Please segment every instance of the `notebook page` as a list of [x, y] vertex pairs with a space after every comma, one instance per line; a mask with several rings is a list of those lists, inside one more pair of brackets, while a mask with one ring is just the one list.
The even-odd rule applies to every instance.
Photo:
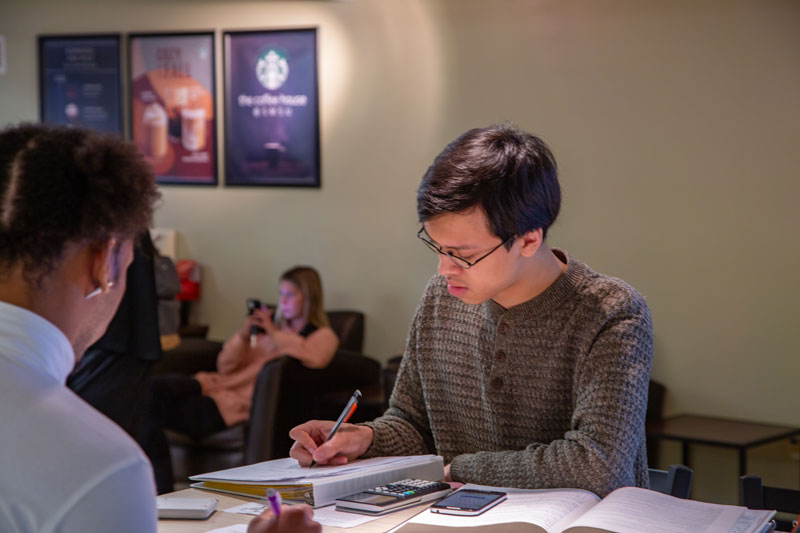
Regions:
[[730, 531], [745, 509], [741, 507], [713, 504], [676, 498], [650, 490], [627, 487], [616, 490], [575, 522], [574, 527], [589, 527], [605, 529], [619, 533], [639, 533], [643, 531], [650, 533], [680, 533], [725, 532]]
[[[551, 490], [533, 490], [521, 492], [509, 492], [507, 500], [477, 516], [458, 516], [433, 513], [428, 509], [405, 523], [433, 526], [462, 527], [488, 526], [506, 523], [522, 522], [534, 524], [548, 531], [559, 530], [592, 507], [600, 498], [587, 491], [564, 489], [555, 489]], [[492, 487], [479, 487], [484, 490], [506, 490]], [[467, 485], [463, 488], [479, 488], [472, 485]]]

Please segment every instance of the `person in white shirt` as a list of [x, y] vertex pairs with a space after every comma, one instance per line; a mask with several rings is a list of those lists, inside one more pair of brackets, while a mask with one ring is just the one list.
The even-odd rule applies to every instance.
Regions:
[[147, 532], [156, 530], [155, 491], [151, 467], [139, 447], [121, 429], [65, 387], [66, 378], [87, 347], [103, 334], [124, 293], [127, 267], [131, 261], [133, 237], [148, 228], [157, 194], [152, 171], [133, 145], [116, 138], [74, 129], [24, 125], [0, 131], [0, 426], [0, 532], [86, 532], [90, 531]]
[[[120, 428], [64, 386], [67, 377], [88, 346], [97, 341], [107, 328], [125, 291], [127, 269], [133, 258], [133, 238], [149, 228], [157, 193], [152, 170], [133, 145], [117, 137], [101, 135], [77, 128], [54, 128], [38, 125], [23, 125], [0, 130], [0, 427], [0, 531], [4, 533], [40, 532], [77, 533], [112, 531], [119, 533], [148, 533], [157, 531], [155, 488], [151, 466], [139, 446]], [[273, 517], [269, 511], [251, 521], [250, 533], [284, 532], [313, 533], [321, 529], [311, 518], [311, 509], [295, 508]]]

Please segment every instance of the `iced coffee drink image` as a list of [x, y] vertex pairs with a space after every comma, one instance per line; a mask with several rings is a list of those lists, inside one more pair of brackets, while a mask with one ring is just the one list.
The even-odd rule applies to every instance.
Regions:
[[142, 123], [144, 131], [144, 153], [150, 157], [157, 159], [166, 155], [168, 147], [168, 119], [167, 114], [163, 106], [156, 102], [149, 105], [145, 108], [142, 119]]
[[201, 108], [191, 109], [185, 108], [181, 110], [181, 139], [183, 147], [187, 150], [192, 151], [198, 151], [205, 148], [206, 138], [206, 116], [205, 109]]

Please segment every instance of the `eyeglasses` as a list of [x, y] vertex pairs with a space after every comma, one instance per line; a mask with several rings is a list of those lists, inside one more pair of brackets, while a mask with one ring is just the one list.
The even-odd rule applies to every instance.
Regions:
[[440, 255], [445, 255], [456, 265], [463, 269], [469, 269], [487, 257], [502, 246], [508, 242], [514, 237], [510, 237], [505, 240], [474, 261], [470, 261], [457, 255], [448, 251], [444, 251], [440, 245], [431, 240], [426, 232], [424, 237], [425, 228], [423, 226], [419, 231], [416, 236], [430, 248], [434, 252]]

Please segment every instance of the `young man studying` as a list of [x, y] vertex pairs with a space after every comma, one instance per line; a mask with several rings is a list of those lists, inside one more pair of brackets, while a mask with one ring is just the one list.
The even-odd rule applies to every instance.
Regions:
[[620, 486], [648, 486], [644, 423], [653, 350], [652, 316], [642, 296], [623, 281], [597, 273], [562, 249], [550, 248], [545, 238], [560, 209], [560, 191], [554, 158], [543, 141], [514, 127], [503, 125], [469, 131], [447, 146], [428, 169], [418, 190], [419, 239], [439, 256], [438, 274], [429, 281], [415, 315], [388, 411], [370, 424], [342, 426], [331, 441], [324, 443], [333, 422], [312, 420], [293, 429], [290, 434], [296, 441], [290, 454], [301, 463], [340, 464], [358, 457], [436, 453], [444, 456], [446, 480], [522, 488], [573, 487], [587, 489], [602, 497]]

